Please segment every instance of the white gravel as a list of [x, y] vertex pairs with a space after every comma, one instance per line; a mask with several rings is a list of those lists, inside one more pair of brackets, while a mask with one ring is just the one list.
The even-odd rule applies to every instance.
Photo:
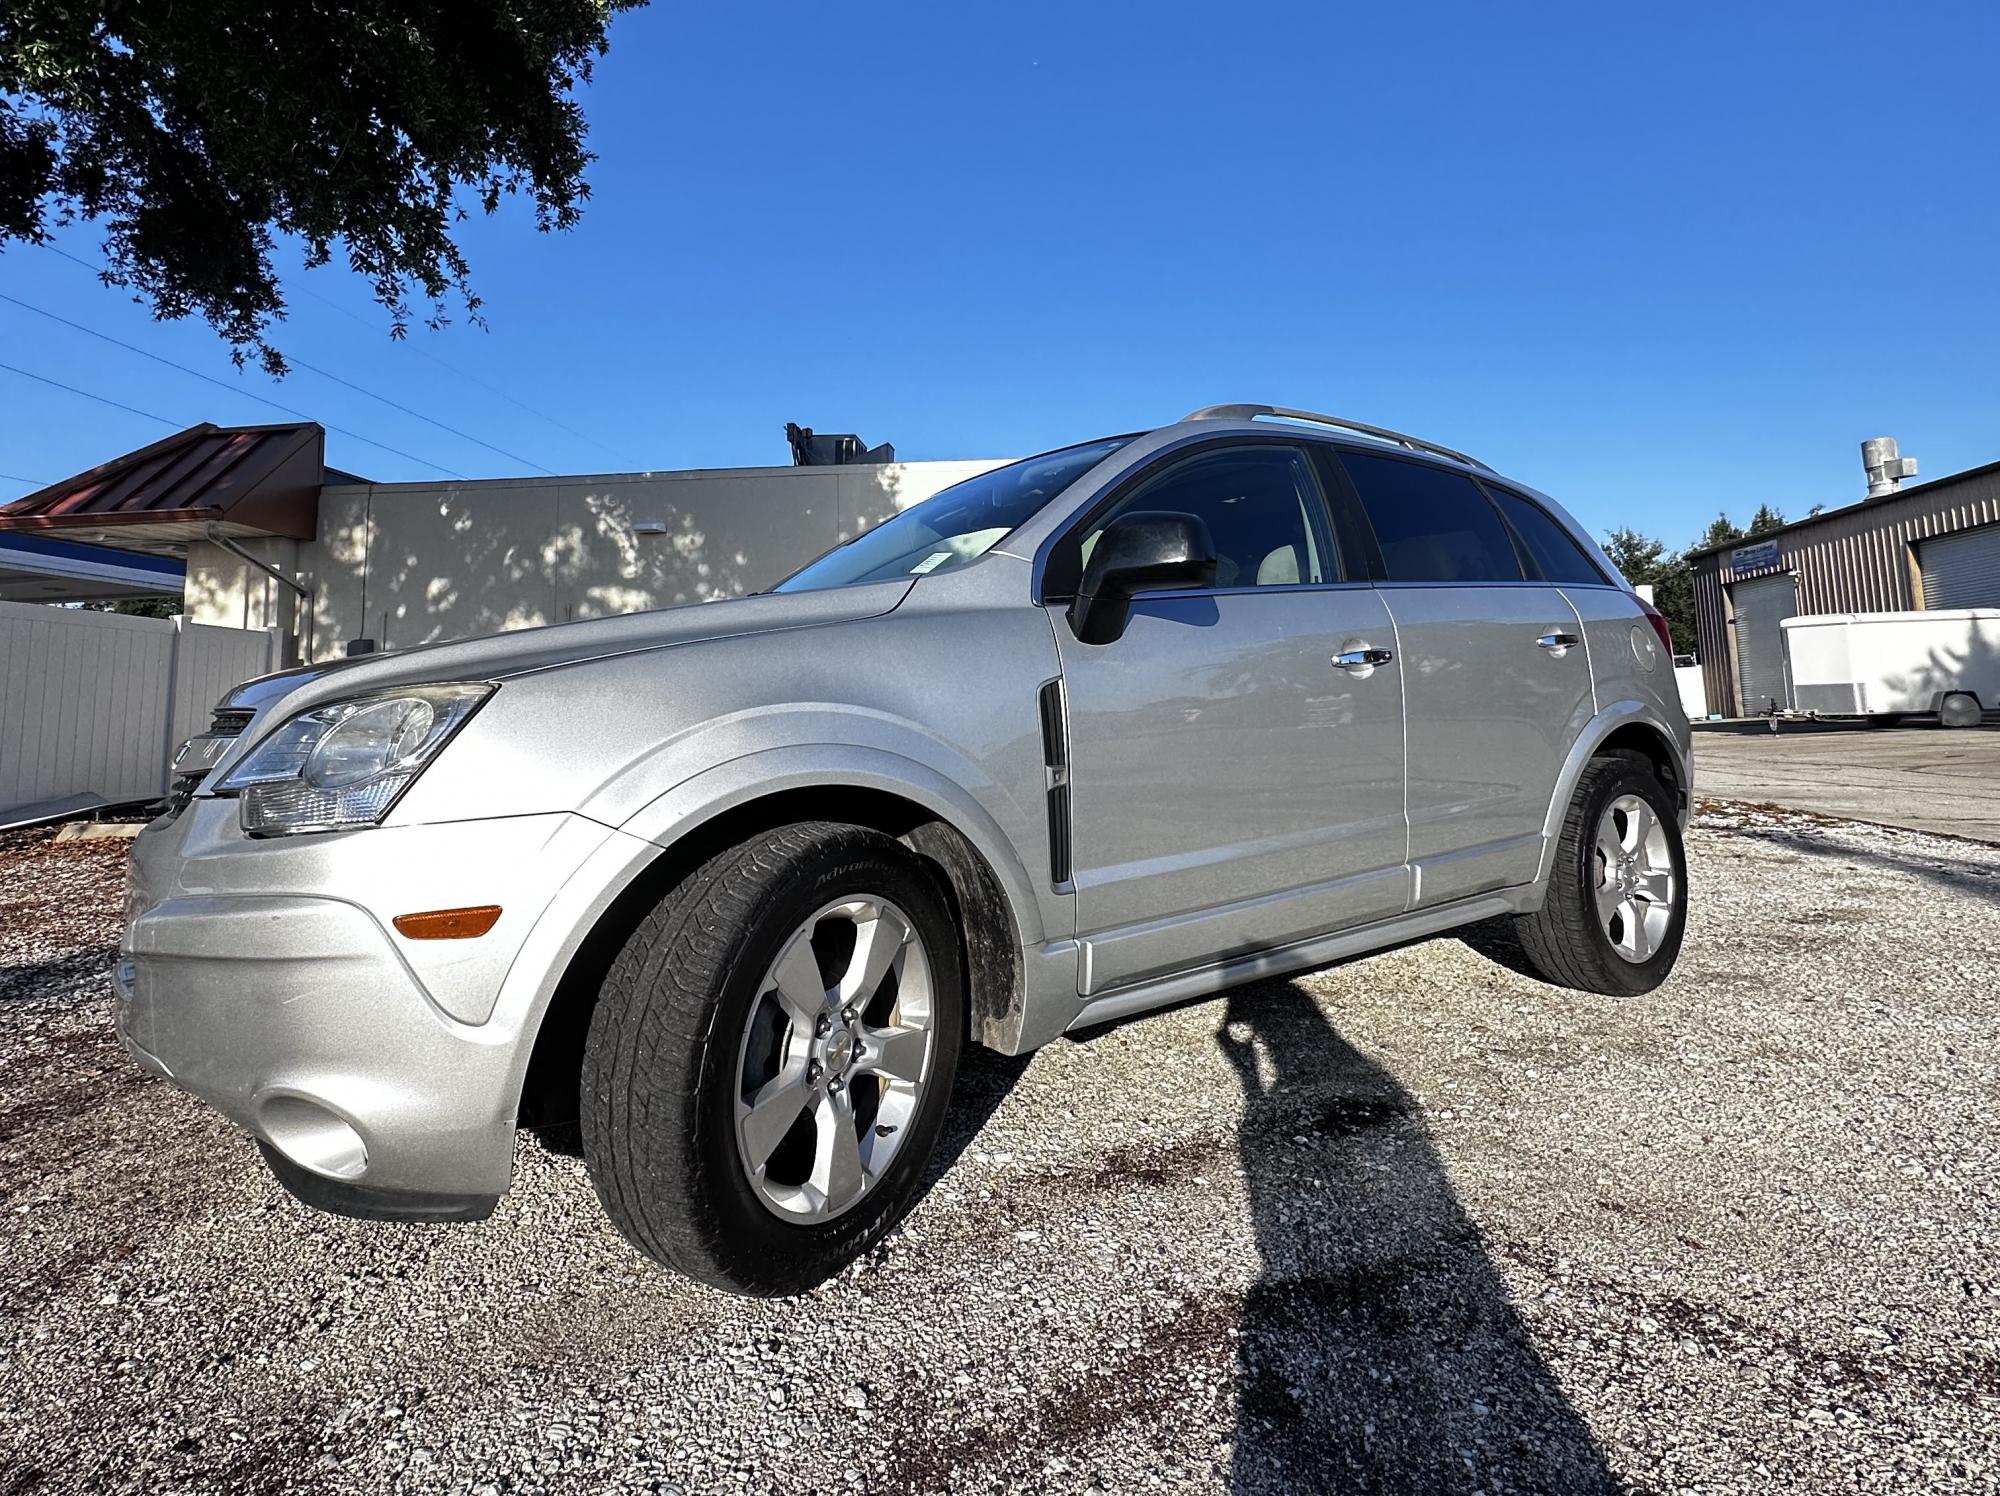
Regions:
[[290, 1202], [222, 1119], [125, 1062], [109, 1032], [107, 982], [125, 845], [0, 837], [0, 1496], [47, 1491], [449, 1490], [918, 1491], [1994, 1491], [2000, 1466], [2000, 848], [1710, 804], [1690, 841], [1698, 903], [1680, 973], [1651, 998], [1624, 1003], [1549, 989], [1448, 938], [1056, 1044], [1026, 1062], [980, 1056], [962, 1083], [952, 1159], [898, 1235], [839, 1281], [797, 1302], [741, 1302], [685, 1284], [632, 1255], [600, 1216], [579, 1162], [523, 1139], [515, 1188], [485, 1225], [409, 1228], [336, 1220]]

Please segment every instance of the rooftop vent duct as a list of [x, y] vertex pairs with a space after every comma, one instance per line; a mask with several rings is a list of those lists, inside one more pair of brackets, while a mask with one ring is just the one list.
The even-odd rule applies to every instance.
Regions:
[[787, 423], [785, 430], [792, 451], [794, 465], [800, 466], [892, 463], [896, 460], [893, 444], [885, 443], [873, 448], [864, 448], [860, 438], [853, 434], [818, 434], [795, 423]]
[[1916, 476], [1918, 472], [1917, 460], [1900, 457], [1897, 439], [1891, 437], [1878, 437], [1861, 442], [1862, 459], [1868, 482], [1867, 497], [1873, 499], [1888, 496], [1898, 491], [1903, 479]]

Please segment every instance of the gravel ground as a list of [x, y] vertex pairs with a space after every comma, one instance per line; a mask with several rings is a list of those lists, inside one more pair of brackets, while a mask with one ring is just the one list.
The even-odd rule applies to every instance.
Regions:
[[32, 1491], [476, 1490], [893, 1491], [1990, 1491], [2000, 1487], [2000, 848], [1711, 802], [1690, 839], [1699, 899], [1679, 974], [1636, 1003], [1562, 993], [1516, 974], [1498, 934], [1438, 940], [1055, 1044], [1026, 1062], [979, 1056], [962, 1083], [948, 1157], [919, 1209], [875, 1256], [803, 1300], [746, 1303], [693, 1287], [636, 1259], [601, 1218], [579, 1160], [523, 1138], [514, 1190], [482, 1226], [383, 1227], [317, 1215], [288, 1200], [221, 1118], [127, 1063], [110, 1035], [108, 982], [125, 845], [0, 837], [0, 1496]]

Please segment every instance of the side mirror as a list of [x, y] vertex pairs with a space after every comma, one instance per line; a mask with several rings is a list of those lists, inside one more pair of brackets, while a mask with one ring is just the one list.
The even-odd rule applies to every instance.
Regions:
[[1099, 535], [1067, 614], [1073, 632], [1081, 642], [1098, 645], [1114, 641], [1124, 632], [1134, 594], [1147, 590], [1206, 587], [1213, 582], [1217, 568], [1216, 550], [1206, 523], [1193, 513], [1132, 512], [1116, 518]]

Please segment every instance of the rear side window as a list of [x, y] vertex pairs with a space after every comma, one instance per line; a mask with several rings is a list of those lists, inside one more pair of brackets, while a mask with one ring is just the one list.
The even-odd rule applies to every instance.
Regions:
[[1559, 583], [1602, 584], [1607, 580], [1598, 567], [1559, 523], [1537, 504], [1505, 489], [1494, 488], [1489, 490], [1522, 540], [1546, 580]]
[[1416, 462], [1344, 451], [1340, 459], [1355, 486], [1376, 536], [1389, 582], [1507, 582], [1523, 580], [1518, 556], [1497, 511], [1476, 484], [1462, 475]]

